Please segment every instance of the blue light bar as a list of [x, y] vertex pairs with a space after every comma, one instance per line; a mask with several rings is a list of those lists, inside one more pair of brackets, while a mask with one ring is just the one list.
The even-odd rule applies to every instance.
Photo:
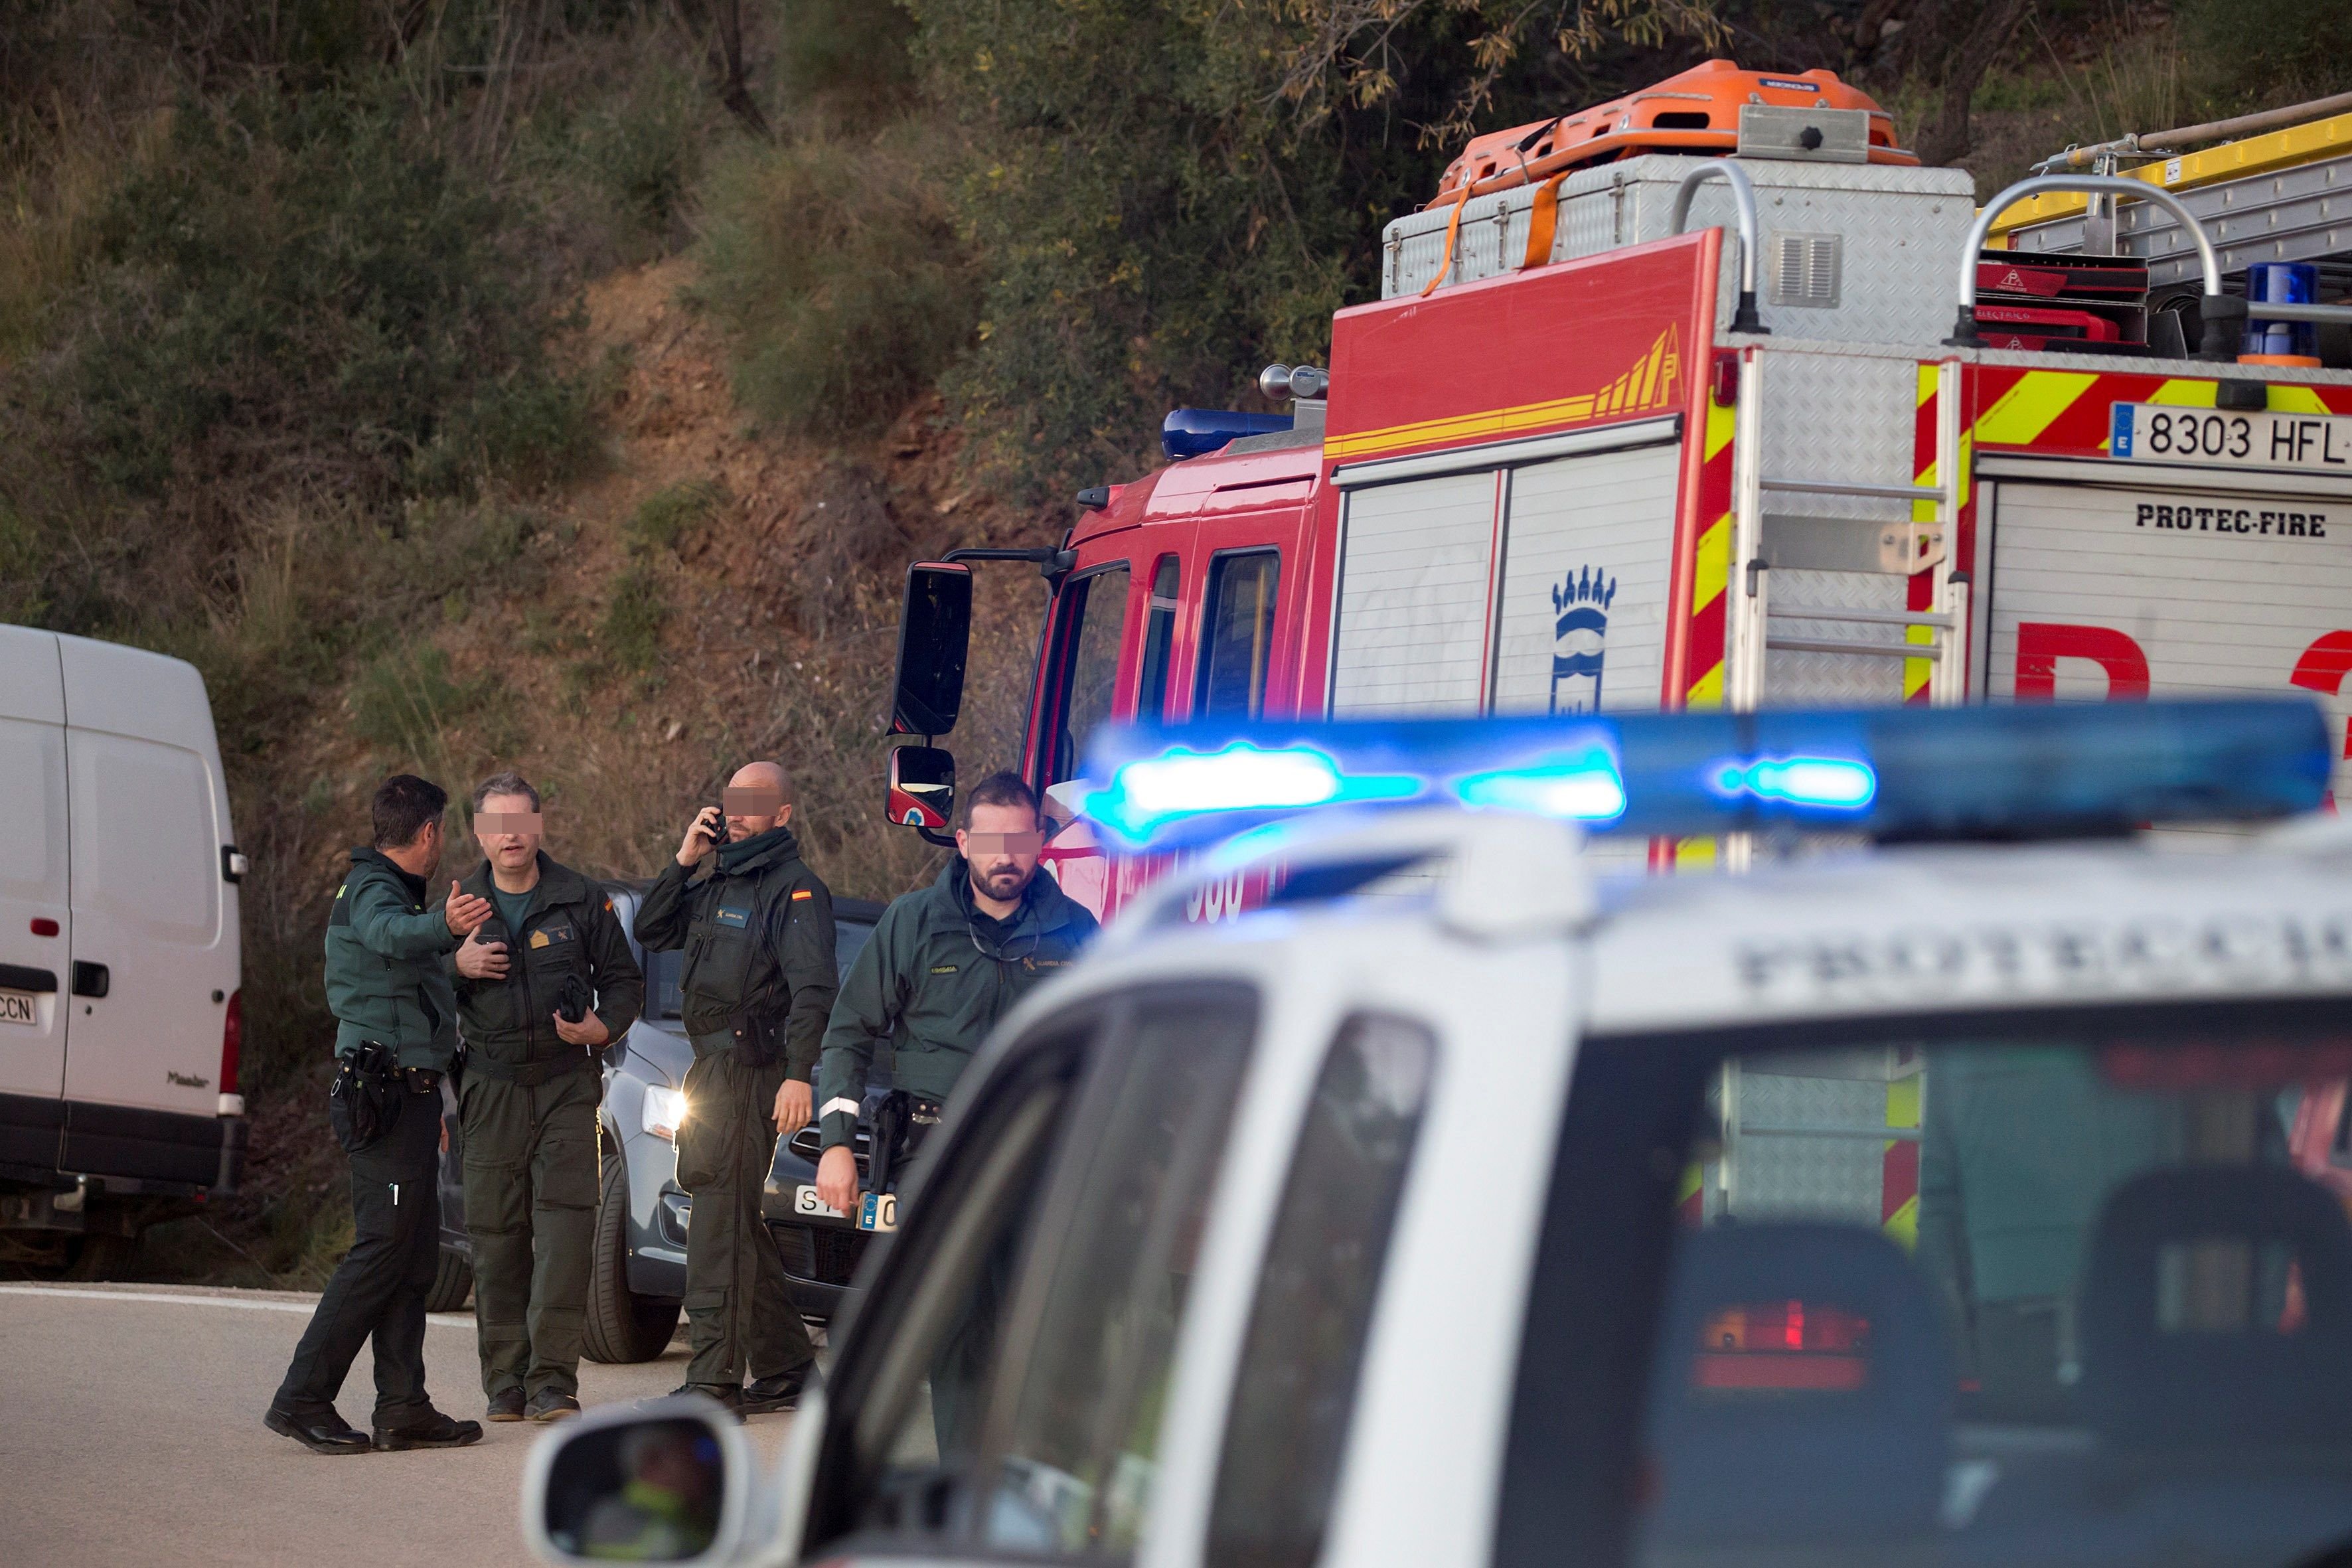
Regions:
[[1185, 407], [1171, 411], [1164, 419], [1161, 436], [1163, 453], [1172, 461], [1216, 452], [1238, 437], [1286, 432], [1293, 427], [1292, 416]]
[[1592, 832], [1679, 837], [1777, 828], [1863, 834], [1885, 840], [2055, 837], [2119, 834], [2144, 823], [2271, 819], [2318, 808], [2330, 767], [2328, 727], [2316, 702], [2287, 698], [2219, 701], [1540, 717], [1103, 729], [1091, 745], [1082, 811], [1115, 839], [1138, 849], [1207, 841], [1320, 805], [1436, 803], [1575, 819]]

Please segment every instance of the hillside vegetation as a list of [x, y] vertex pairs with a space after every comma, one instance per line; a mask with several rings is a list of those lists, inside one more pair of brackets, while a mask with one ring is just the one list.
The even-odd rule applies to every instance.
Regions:
[[[1755, 66], [1836, 68], [1871, 88], [1923, 148], [1969, 164], [1986, 191], [2059, 146], [2341, 89], [2346, 0], [282, 0], [268, 5], [13, 0], [0, 23], [0, 618], [155, 647], [194, 660], [211, 688], [243, 846], [247, 1092], [256, 1120], [251, 1190], [218, 1213], [159, 1232], [142, 1264], [149, 1273], [314, 1283], [345, 1242], [320, 1090], [326, 1019], [316, 968], [323, 912], [377, 778], [410, 767], [462, 790], [495, 766], [517, 764], [546, 788], [553, 851], [597, 873], [649, 874], [691, 811], [746, 756], [780, 753], [794, 765], [812, 859], [841, 892], [884, 898], [929, 872], [929, 853], [878, 820], [877, 779], [898, 575], [908, 558], [968, 542], [1050, 542], [1074, 488], [1146, 470], [1166, 407], [1247, 402], [1258, 365], [1325, 358], [1331, 310], [1372, 295], [1381, 225], [1424, 200], [1463, 136], [1615, 95], [1721, 52]], [[964, 766], [1009, 761], [1041, 595], [1034, 575], [987, 575]]]

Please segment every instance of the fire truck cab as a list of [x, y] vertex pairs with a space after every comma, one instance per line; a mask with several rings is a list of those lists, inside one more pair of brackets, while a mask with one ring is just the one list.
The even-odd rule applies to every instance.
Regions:
[[[2352, 262], [2352, 237], [2326, 216], [2327, 182], [2352, 171], [2352, 115], [2120, 174], [2054, 174], [2020, 184], [1979, 209], [1966, 171], [1921, 168], [1890, 145], [1883, 113], [1824, 72], [1774, 78], [1717, 62], [1630, 100], [1603, 162], [1552, 150], [1589, 116], [1524, 128], [1521, 168], [1489, 150], [1451, 172], [1439, 201], [1389, 226], [1381, 298], [1334, 318], [1330, 367], [1270, 367], [1265, 387], [1291, 398], [1292, 423], [1180, 409], [1164, 434], [1169, 467], [1082, 494], [1082, 516], [1056, 548], [1007, 552], [1040, 562], [1053, 585], [1020, 766], [1042, 793], [1070, 781], [1097, 726], [1259, 716], [1469, 715], [1861, 703], [2110, 700], [2304, 688], [2352, 713], [2352, 308], [2324, 301]], [[892, 821], [944, 827], [953, 763], [928, 743], [951, 728], [969, 618], [968, 560], [950, 559], [910, 576], [894, 731], [926, 742], [893, 754]], [[1078, 823], [1047, 849], [1066, 888], [1107, 915], [1163, 868], [1152, 859], [1103, 860]], [[1654, 863], [1711, 858], [1709, 840], [1628, 852]], [[1238, 886], [1204, 892], [1204, 915], [1253, 896]], [[1640, 115], [1674, 126], [1646, 151]]]

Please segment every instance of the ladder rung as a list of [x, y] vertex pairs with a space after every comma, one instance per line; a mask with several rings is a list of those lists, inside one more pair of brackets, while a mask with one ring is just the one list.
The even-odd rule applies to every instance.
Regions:
[[1766, 647], [1775, 650], [1912, 658], [1941, 659], [1941, 648], [1936, 644], [1887, 643], [1861, 641], [1842, 641], [1766, 637]]
[[1903, 484], [1797, 479], [1765, 478], [1758, 481], [1762, 490], [1898, 500], [1918, 502], [1941, 503], [1945, 493], [1938, 488]]
[[1768, 614], [1771, 618], [1840, 623], [1912, 626], [1948, 629], [1954, 624], [1950, 616], [1929, 612], [1887, 611], [1864, 609], [1789, 606], [1775, 603], [1768, 605]]

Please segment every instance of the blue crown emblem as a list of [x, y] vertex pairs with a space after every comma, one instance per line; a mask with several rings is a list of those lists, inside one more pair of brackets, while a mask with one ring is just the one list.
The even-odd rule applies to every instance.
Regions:
[[1550, 595], [1556, 614], [1563, 616], [1574, 606], [1596, 605], [1603, 618], [1617, 592], [1617, 580], [1588, 567], [1579, 574], [1572, 574], [1561, 584], [1551, 588]]
[[1590, 712], [1599, 710], [1609, 610], [1618, 590], [1618, 581], [1604, 570], [1589, 567], [1570, 574], [1549, 591], [1556, 616], [1549, 710], [1553, 712]]

